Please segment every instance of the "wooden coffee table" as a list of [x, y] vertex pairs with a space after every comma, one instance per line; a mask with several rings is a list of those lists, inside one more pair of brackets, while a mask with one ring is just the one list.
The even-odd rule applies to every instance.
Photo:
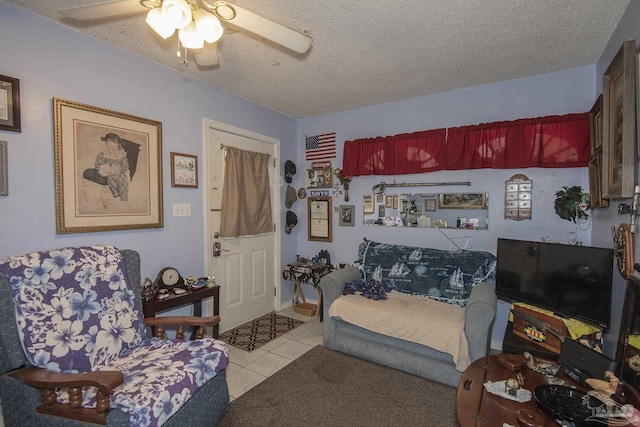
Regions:
[[[515, 376], [519, 371], [524, 378], [524, 387], [533, 393], [536, 387], [545, 384], [544, 376], [525, 367], [515, 373], [497, 362], [501, 356], [505, 356], [517, 362], [524, 362], [523, 355], [489, 355], [477, 360], [471, 364], [463, 374], [458, 386], [456, 398], [456, 409], [457, 417], [460, 427], [488, 427], [493, 426], [502, 427], [504, 422], [514, 426], [520, 426], [517, 417], [518, 410], [527, 409], [544, 420], [545, 426], [557, 426], [558, 424], [555, 420], [545, 414], [538, 406], [533, 395], [529, 402], [521, 403], [504, 398], [487, 392], [483, 385], [487, 381], [501, 381]], [[625, 400], [636, 408], [640, 408], [640, 394], [626, 383], [621, 383], [619, 391], [625, 396]], [[557, 376], [581, 391], [587, 391], [560, 372]], [[619, 419], [618, 422], [610, 425], [622, 426]]]
[[[524, 378], [524, 388], [532, 392], [537, 386], [545, 384], [544, 377], [540, 374], [526, 368], [516, 372], [511, 371], [498, 363], [498, 355], [490, 355], [474, 361], [464, 372], [458, 386], [456, 398], [456, 409], [458, 421], [461, 427], [481, 426], [485, 427], [492, 426], [502, 426], [504, 422], [518, 427], [517, 412], [521, 409], [528, 409], [544, 418], [546, 425], [552, 426], [556, 425], [555, 421], [547, 417], [537, 406], [534, 397], [528, 402], [520, 403], [487, 392], [483, 385], [487, 381], [501, 381], [516, 376], [517, 372], [521, 373]], [[523, 360], [523, 356], [517, 356]]]

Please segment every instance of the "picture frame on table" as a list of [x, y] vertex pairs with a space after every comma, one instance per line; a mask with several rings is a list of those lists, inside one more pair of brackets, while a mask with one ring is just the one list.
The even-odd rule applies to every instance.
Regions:
[[197, 156], [182, 153], [170, 152], [171, 164], [171, 186], [175, 187], [198, 188], [198, 173]]
[[448, 193], [446, 194], [439, 194], [439, 209], [487, 209], [487, 198], [485, 193]]
[[308, 240], [311, 241], [332, 242], [332, 226], [331, 197], [308, 197]]
[[7, 141], [0, 141], [0, 196], [9, 196], [8, 185], [8, 156]]
[[629, 40], [624, 42], [613, 59], [603, 76], [603, 89], [602, 110], [603, 118], [602, 133], [603, 137], [602, 166], [602, 198], [609, 199], [629, 198], [634, 196], [635, 143], [636, 133], [636, 59], [635, 40]]
[[19, 79], [6, 76], [0, 74], [0, 130], [15, 132], [21, 132], [20, 89]]
[[355, 226], [355, 205], [339, 205], [339, 226]]
[[110, 231], [163, 227], [162, 146], [162, 124], [157, 121], [54, 97], [54, 139], [57, 234]]

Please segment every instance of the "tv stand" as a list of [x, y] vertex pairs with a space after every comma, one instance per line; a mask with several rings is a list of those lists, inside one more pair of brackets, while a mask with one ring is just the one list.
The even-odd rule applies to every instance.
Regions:
[[513, 332], [513, 326], [512, 322], [507, 322], [507, 325], [503, 342], [503, 353], [523, 354], [525, 351], [530, 353], [532, 356], [556, 361], [559, 355], [548, 350], [536, 344], [531, 341], [516, 335]]

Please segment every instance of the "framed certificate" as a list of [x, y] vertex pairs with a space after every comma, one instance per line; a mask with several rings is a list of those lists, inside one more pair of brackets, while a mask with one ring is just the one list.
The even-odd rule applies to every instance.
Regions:
[[331, 197], [308, 197], [308, 241], [317, 241], [330, 242], [332, 241], [331, 204]]

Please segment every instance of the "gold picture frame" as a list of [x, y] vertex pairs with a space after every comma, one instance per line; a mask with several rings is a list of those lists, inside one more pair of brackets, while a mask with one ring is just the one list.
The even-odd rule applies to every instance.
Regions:
[[449, 193], [447, 194], [439, 194], [439, 209], [487, 209], [487, 200], [486, 193]]
[[198, 188], [198, 173], [197, 156], [182, 153], [170, 152], [171, 166], [171, 186], [175, 187]]
[[331, 203], [332, 199], [329, 197], [308, 197], [308, 240], [311, 241], [332, 242], [332, 212]]
[[0, 130], [16, 132], [21, 132], [20, 92], [20, 88], [19, 79], [6, 76], [0, 75]]
[[156, 121], [54, 97], [56, 209], [57, 234], [109, 231], [163, 227], [162, 154], [162, 124]]
[[624, 42], [604, 74], [603, 79], [603, 91], [602, 108], [603, 120], [602, 133], [603, 137], [602, 182], [602, 198], [609, 199], [629, 198], [634, 196], [634, 180], [636, 123], [635, 122], [636, 111], [635, 100], [636, 95], [635, 56], [635, 40], [629, 40]]
[[0, 196], [9, 196], [8, 185], [8, 166], [7, 141], [0, 141]]

